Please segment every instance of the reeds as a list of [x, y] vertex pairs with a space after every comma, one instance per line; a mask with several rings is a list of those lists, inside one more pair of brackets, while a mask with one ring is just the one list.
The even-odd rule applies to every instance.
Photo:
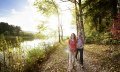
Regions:
[[21, 38], [20, 37], [16, 37], [15, 43], [12, 43], [12, 41], [8, 41], [4, 38], [6, 37], [2, 37], [0, 40], [0, 72], [26, 72], [30, 70], [31, 70], [31, 71], [35, 69], [35, 66], [33, 65], [41, 64], [43, 60], [44, 62], [45, 58], [46, 60], [48, 56], [53, 49], [55, 49], [56, 44], [55, 44], [52, 46], [49, 44], [42, 43], [36, 47], [36, 46], [30, 50], [28, 49], [30, 48], [26, 48], [26, 51], [24, 50], [22, 46], [20, 46], [21, 42]]

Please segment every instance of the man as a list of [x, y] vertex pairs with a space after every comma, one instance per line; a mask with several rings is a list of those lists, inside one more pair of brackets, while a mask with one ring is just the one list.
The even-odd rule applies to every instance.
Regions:
[[76, 59], [77, 59], [78, 52], [80, 52], [80, 60], [79, 61], [83, 69], [83, 54], [84, 42], [83, 38], [81, 33], [79, 31], [77, 38], [77, 46]]

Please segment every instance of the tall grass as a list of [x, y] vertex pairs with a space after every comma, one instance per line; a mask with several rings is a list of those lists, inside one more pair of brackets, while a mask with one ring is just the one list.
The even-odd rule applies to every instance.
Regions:
[[41, 67], [41, 63], [43, 63], [46, 59], [47, 61], [47, 59], [50, 55], [51, 54], [53, 53], [53, 50], [54, 52], [59, 45], [59, 43], [56, 43], [52, 46], [48, 44], [44, 44], [43, 48], [44, 46], [44, 48], [41, 49], [38, 47], [29, 51], [28, 50], [28, 55], [26, 61], [26, 66], [24, 68], [25, 70], [23, 71], [28, 72], [36, 72], [36, 70], [39, 66], [39, 69]]
[[[51, 44], [46, 44], [44, 43], [37, 46], [38, 47], [34, 46], [36, 47], [32, 49], [27, 51], [27, 52], [23, 50], [23, 49], [20, 45], [21, 40], [18, 36], [16, 39], [15, 47], [16, 45], [17, 47], [18, 48], [13, 48], [12, 43], [11, 45], [11, 41], [7, 42], [9, 41], [6, 41], [4, 37], [0, 39], [0, 51], [1, 49], [0, 54], [0, 72], [34, 72], [35, 68], [37, 67], [44, 61], [48, 58], [50, 53], [56, 49], [59, 44], [57, 43], [53, 44], [53, 46], [49, 45]], [[28, 49], [27, 47], [26, 49]]]
[[[11, 41], [8, 41], [4, 38], [6, 37], [2, 37], [0, 40], [0, 51], [1, 49], [0, 54], [0, 59], [1, 57], [0, 64], [1, 64], [0, 69], [1, 72], [13, 72], [20, 71], [21, 67], [21, 65], [20, 67], [22, 60], [23, 62], [22, 55], [22, 51], [20, 47], [20, 38], [18, 37], [16, 37], [16, 43], [14, 43], [14, 45], [13, 45]], [[13, 47], [15, 46], [16, 47], [17, 45], [16, 51], [15, 49], [14, 51], [15, 48]]]

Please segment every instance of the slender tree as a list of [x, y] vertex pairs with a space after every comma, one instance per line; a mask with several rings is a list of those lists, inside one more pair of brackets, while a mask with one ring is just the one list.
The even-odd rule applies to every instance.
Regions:
[[[58, 9], [58, 7], [55, 1], [53, 0], [45, 0], [39, 1], [41, 0], [36, 0], [34, 4], [36, 6], [38, 6], [36, 7], [40, 10], [39, 11], [48, 16], [50, 16], [52, 14], [57, 14], [58, 18], [58, 30], [59, 42], [61, 41], [63, 34], [62, 26], [60, 22], [60, 15]], [[62, 32], [62, 37], [61, 35]]]

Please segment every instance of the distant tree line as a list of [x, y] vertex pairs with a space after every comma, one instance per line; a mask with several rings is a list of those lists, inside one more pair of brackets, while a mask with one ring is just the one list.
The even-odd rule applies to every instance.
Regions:
[[9, 25], [9, 24], [4, 22], [0, 22], [0, 34], [8, 35], [9, 37], [9, 35], [12, 36], [10, 35], [15, 36], [19, 36], [20, 34], [21, 28], [19, 26]]
[[0, 35], [9, 36], [20, 36], [24, 38], [33, 38], [34, 37], [33, 33], [27, 32], [21, 30], [20, 26], [10, 25], [8, 23], [4, 22], [0, 22]]

